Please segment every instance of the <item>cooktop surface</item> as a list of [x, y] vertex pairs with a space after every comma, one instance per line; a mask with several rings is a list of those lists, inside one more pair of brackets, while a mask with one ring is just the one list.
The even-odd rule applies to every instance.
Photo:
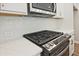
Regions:
[[42, 30], [44, 31], [40, 31], [32, 33], [24, 34], [23, 37], [26, 38], [39, 45], [41, 45], [45, 43], [58, 37], [64, 34], [61, 32], [52, 31], [46, 30]]

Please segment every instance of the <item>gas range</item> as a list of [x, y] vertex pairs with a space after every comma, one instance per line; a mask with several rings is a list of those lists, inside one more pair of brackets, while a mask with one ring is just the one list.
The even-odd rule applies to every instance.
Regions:
[[[71, 36], [67, 34], [62, 33], [64, 32], [59, 32], [47, 30], [42, 30], [44, 31], [40, 31], [32, 33], [24, 34], [23, 37], [26, 38], [32, 42], [39, 46], [43, 49], [43, 52], [40, 54], [45, 56], [46, 55], [52, 56], [50, 55], [59, 55], [57, 54], [62, 55], [59, 53], [67, 47], [69, 43], [69, 39]], [[57, 53], [57, 51], [58, 51], [58, 52]]]

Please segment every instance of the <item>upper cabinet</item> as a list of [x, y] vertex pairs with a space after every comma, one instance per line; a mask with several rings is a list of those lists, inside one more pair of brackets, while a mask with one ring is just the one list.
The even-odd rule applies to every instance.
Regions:
[[0, 3], [0, 13], [4, 13], [13, 14], [23, 15], [27, 15], [27, 11], [26, 13], [27, 9], [27, 4], [25, 3]]

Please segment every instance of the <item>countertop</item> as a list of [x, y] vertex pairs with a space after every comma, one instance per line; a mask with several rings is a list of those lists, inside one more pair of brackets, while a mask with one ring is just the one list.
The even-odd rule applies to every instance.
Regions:
[[22, 38], [20, 39], [14, 40], [6, 42], [7, 43], [0, 44], [0, 56], [34, 56], [39, 55], [42, 51], [42, 49], [33, 43], [28, 40], [24, 38]]

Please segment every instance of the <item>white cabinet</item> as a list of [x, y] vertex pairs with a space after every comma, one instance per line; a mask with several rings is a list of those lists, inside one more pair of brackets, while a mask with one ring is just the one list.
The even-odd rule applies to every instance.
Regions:
[[69, 47], [69, 55], [71, 56], [73, 54], [74, 50], [74, 34], [72, 34], [72, 37], [68, 40], [70, 40]]
[[27, 3], [1, 3], [1, 7], [0, 5], [1, 9], [0, 12], [2, 13], [6, 13], [17, 14], [21, 14], [26, 15], [27, 13]]

